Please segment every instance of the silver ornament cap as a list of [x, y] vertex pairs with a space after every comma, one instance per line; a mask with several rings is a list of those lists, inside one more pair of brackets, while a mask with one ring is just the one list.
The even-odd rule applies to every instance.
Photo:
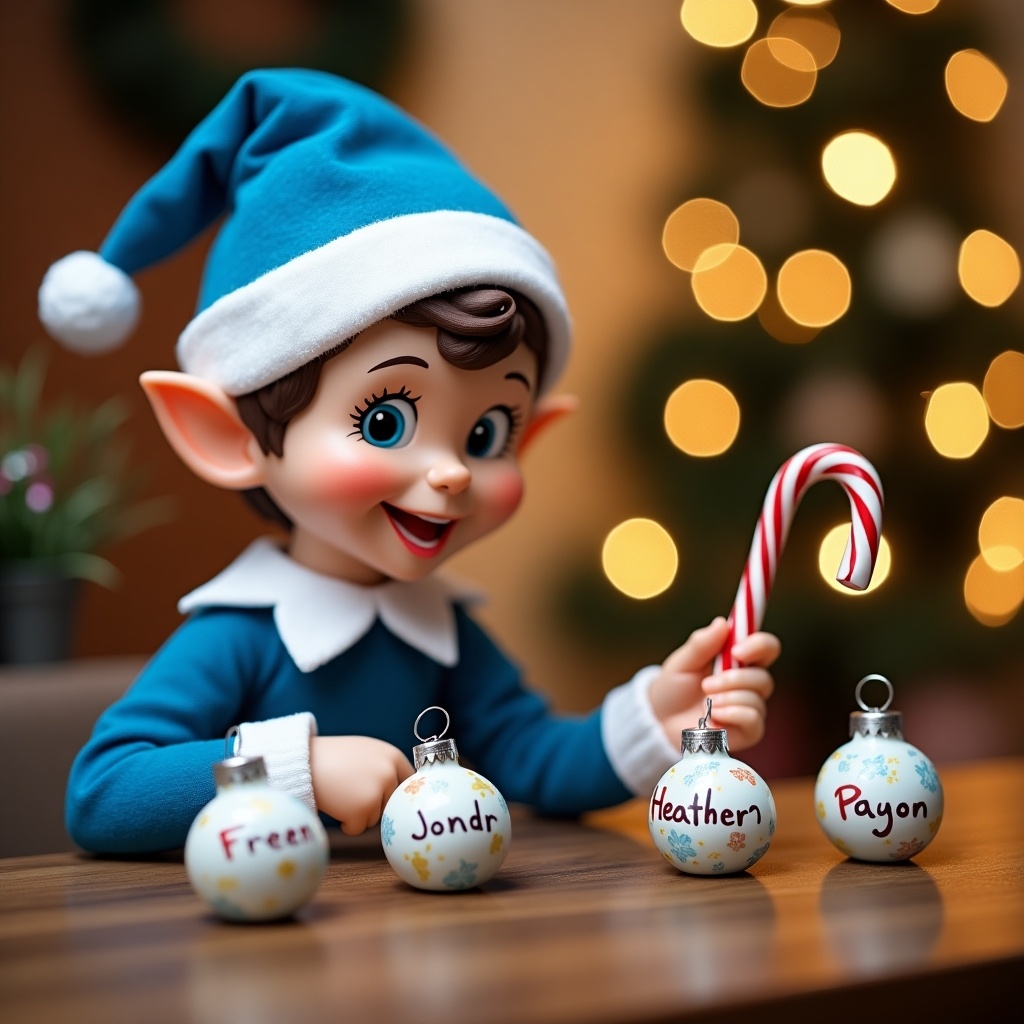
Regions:
[[[893, 685], [886, 677], [873, 673], [861, 679], [855, 690], [855, 699], [862, 710], [850, 712], [849, 733], [851, 737], [858, 736], [903, 739], [903, 712], [889, 709], [894, 693]], [[888, 694], [884, 703], [880, 706], [872, 706], [864, 702], [861, 695], [864, 685], [872, 681], [879, 681], [887, 688]]]
[[[443, 738], [450, 724], [450, 718], [446, 710], [438, 706], [432, 706], [427, 708], [417, 716], [413, 729], [414, 734], [421, 742], [412, 748], [414, 769], [418, 771], [426, 764], [432, 764], [436, 761], [444, 762], [448, 760], [458, 763], [458, 751], [454, 740], [450, 738]], [[428, 737], [421, 736], [418, 730], [421, 719], [431, 711], [440, 711], [445, 717], [445, 725], [441, 732]]]
[[444, 762], [448, 760], [458, 762], [458, 752], [454, 739], [435, 739], [416, 745], [413, 749], [413, 761], [414, 767], [417, 771], [426, 764], [437, 761]]
[[225, 788], [233, 785], [257, 782], [265, 782], [267, 778], [267, 772], [265, 760], [262, 756], [234, 756], [213, 765], [215, 782], [218, 789]]
[[686, 729], [681, 732], [681, 752], [694, 754], [699, 753], [729, 755], [726, 729], [710, 727], [706, 725], [711, 715], [712, 703], [711, 698], [706, 699], [706, 715], [699, 720], [697, 728]]

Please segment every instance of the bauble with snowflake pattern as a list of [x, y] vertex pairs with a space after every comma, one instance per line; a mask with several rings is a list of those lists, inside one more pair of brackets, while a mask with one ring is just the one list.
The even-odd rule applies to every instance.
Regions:
[[386, 858], [400, 878], [417, 889], [450, 892], [475, 888], [492, 878], [505, 860], [511, 837], [511, 821], [506, 801], [494, 785], [478, 773], [460, 765], [455, 740], [442, 738], [447, 730], [423, 740], [416, 731], [424, 714], [444, 709], [433, 707], [424, 710], [414, 723], [414, 733], [421, 742], [412, 749], [415, 773], [395, 790], [385, 807], [381, 821], [381, 840]]
[[696, 728], [682, 731], [682, 758], [659, 779], [649, 803], [648, 821], [651, 837], [667, 862], [683, 873], [698, 875], [721, 875], [744, 871], [757, 862], [767, 852], [776, 828], [776, 807], [769, 787], [755, 771], [729, 754], [726, 730], [706, 726], [711, 713], [711, 701], [707, 701], [707, 713]]
[[[825, 760], [817, 777], [814, 795], [816, 816], [826, 836], [841, 853], [858, 860], [886, 863], [905, 861], [921, 852], [936, 836], [943, 814], [943, 790], [934, 765], [926, 755], [903, 739], [903, 714], [889, 709], [893, 694], [892, 684], [883, 676], [871, 674], [858, 682], [854, 696], [862, 710], [850, 713], [850, 739]], [[868, 705], [861, 699], [864, 685], [873, 681], [882, 683], [888, 689], [888, 698], [881, 707]]]

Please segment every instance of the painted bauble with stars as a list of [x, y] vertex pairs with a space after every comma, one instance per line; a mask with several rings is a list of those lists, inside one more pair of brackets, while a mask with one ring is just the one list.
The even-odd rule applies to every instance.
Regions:
[[506, 858], [511, 837], [511, 822], [508, 807], [500, 792], [486, 778], [460, 764], [454, 739], [442, 739], [444, 732], [424, 740], [416, 730], [427, 711], [444, 711], [439, 708], [427, 708], [417, 719], [413, 731], [421, 743], [413, 748], [414, 774], [397, 788], [388, 801], [381, 820], [381, 841], [389, 864], [404, 881], [418, 889], [446, 892], [475, 888], [492, 878]]
[[269, 785], [263, 757], [233, 757], [213, 765], [218, 794], [197, 814], [185, 841], [185, 864], [191, 885], [219, 916], [232, 921], [267, 921], [290, 916], [309, 901], [320, 884], [329, 859], [329, 842], [318, 816], [298, 799]]
[[[937, 834], [944, 810], [943, 790], [936, 770], [929, 758], [903, 738], [903, 715], [889, 709], [893, 694], [892, 684], [883, 676], [871, 675], [859, 681], [854, 695], [862, 710], [850, 714], [850, 740], [838, 748], [823, 764], [816, 779], [814, 799], [817, 819], [826, 836], [840, 852], [853, 859], [885, 863], [904, 861], [921, 852]], [[874, 681], [885, 685], [889, 696], [881, 707], [872, 707], [861, 700], [864, 684]]]

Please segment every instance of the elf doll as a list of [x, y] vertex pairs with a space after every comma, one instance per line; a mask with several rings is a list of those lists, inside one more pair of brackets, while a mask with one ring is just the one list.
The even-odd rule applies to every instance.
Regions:
[[242, 752], [265, 757], [270, 780], [355, 835], [376, 823], [391, 792], [412, 770], [404, 754], [411, 724], [428, 705], [445, 707], [457, 727], [460, 751], [508, 797], [550, 814], [575, 814], [648, 793], [677, 758], [679, 732], [699, 718], [706, 694], [737, 750], [761, 738], [778, 641], [767, 633], [750, 636], [733, 650], [743, 667], [709, 675], [728, 630], [721, 618], [698, 630], [661, 665], [643, 669], [586, 716], [555, 715], [470, 615], [468, 596], [435, 571], [453, 554], [494, 530], [513, 514], [523, 493], [518, 457], [571, 402], [551, 391], [568, 358], [571, 324], [550, 257], [499, 201], [416, 122], [371, 91], [324, 73], [274, 69], [246, 74], [170, 160], [129, 202], [98, 253], [75, 252], [50, 268], [40, 289], [40, 315], [50, 332], [72, 348], [96, 350], [120, 343], [136, 325], [139, 299], [129, 275], [177, 251], [223, 216], [207, 261], [196, 314], [177, 341], [178, 372], [148, 371], [141, 381], [168, 442], [198, 477], [237, 492], [285, 530], [283, 541], [262, 538], [178, 605], [187, 617], [120, 700], [104, 713], [71, 769], [66, 823], [77, 844], [97, 852], [140, 853], [181, 846], [196, 812], [213, 796], [211, 763], [223, 758], [227, 730], [236, 725]]

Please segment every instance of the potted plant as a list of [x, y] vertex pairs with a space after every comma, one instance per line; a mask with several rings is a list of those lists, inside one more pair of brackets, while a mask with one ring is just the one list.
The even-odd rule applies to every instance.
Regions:
[[132, 535], [168, 518], [167, 499], [135, 500], [141, 482], [128, 468], [127, 448], [118, 431], [127, 417], [123, 403], [115, 398], [92, 410], [80, 411], [66, 401], [46, 410], [40, 407], [46, 362], [41, 349], [30, 350], [15, 369], [0, 367], [0, 663], [34, 663], [69, 657], [79, 580], [90, 580], [110, 587], [118, 581], [118, 570], [97, 552], [102, 546]]

